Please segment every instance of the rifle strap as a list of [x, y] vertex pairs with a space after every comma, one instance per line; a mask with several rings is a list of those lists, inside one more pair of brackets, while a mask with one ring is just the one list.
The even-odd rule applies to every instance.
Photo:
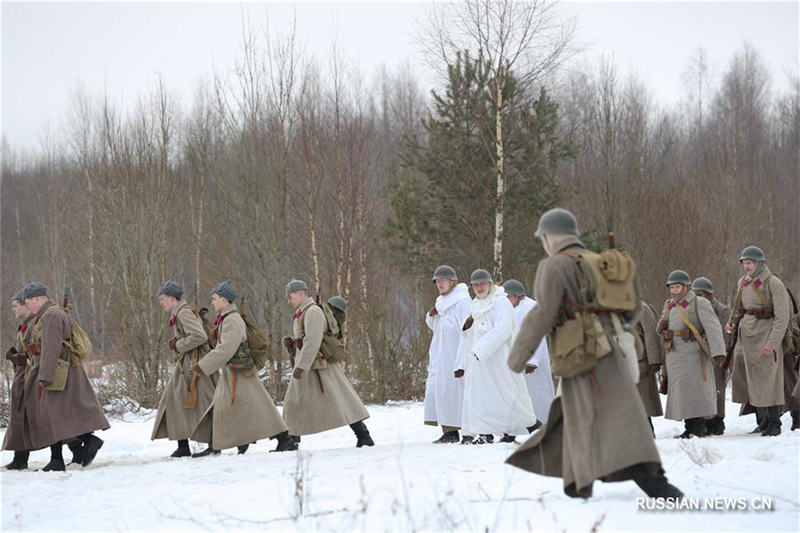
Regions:
[[[680, 318], [693, 334], [703, 352], [710, 358], [711, 356], [709, 347], [706, 341], [699, 333], [695, 325], [687, 317], [680, 305], [676, 305], [675, 308]], [[701, 353], [701, 369], [704, 381], [707, 381], [707, 372], [705, 363], [705, 359]]]

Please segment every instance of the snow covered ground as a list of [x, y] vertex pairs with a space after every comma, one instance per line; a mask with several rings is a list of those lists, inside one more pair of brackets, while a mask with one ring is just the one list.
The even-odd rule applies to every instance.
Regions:
[[[754, 499], [772, 498], [773, 511], [637, 511], [634, 499], [643, 495], [633, 483], [595, 484], [594, 497], [584, 503], [564, 496], [561, 480], [533, 475], [502, 463], [516, 444], [472, 446], [430, 444], [440, 430], [422, 425], [422, 404], [409, 403], [369, 407], [372, 416], [367, 422], [377, 446], [358, 450], [349, 427], [303, 438], [301, 452], [268, 453], [275, 441], [261, 441], [241, 457], [230, 449], [219, 456], [200, 459], [169, 459], [175, 443], [149, 440], [153, 419], [139, 416], [113, 421], [111, 429], [99, 435], [107, 441], [93, 464], [85, 469], [71, 465], [65, 473], [2, 472], [2, 530], [211, 530], [434, 531], [557, 530], [561, 531], [660, 530], [792, 530], [799, 529], [798, 466], [800, 431], [789, 432], [789, 414], [783, 416], [783, 435], [770, 439], [746, 434], [754, 427], [753, 417], [728, 416], [725, 436], [684, 441], [671, 438], [682, 430], [682, 424], [655, 418], [657, 442], [668, 477], [690, 497], [743, 498], [749, 507]], [[40, 468], [48, 461], [48, 451], [32, 453], [30, 469]], [[738, 405], [728, 404], [728, 413], [736, 413]], [[3, 464], [12, 458], [9, 452], [2, 453]]]

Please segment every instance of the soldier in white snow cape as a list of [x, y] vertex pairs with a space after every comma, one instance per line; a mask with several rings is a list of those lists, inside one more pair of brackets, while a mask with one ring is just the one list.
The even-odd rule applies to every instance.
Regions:
[[427, 313], [425, 319], [427, 326], [434, 332], [429, 349], [429, 363], [425, 389], [424, 420], [425, 425], [441, 426], [443, 435], [433, 443], [457, 443], [460, 438], [459, 433], [463, 404], [463, 381], [453, 376], [461, 333], [461, 328], [470, 312], [470, 299], [469, 290], [466, 284], [459, 283], [455, 270], [447, 265], [441, 265], [434, 271], [433, 280], [440, 294], [437, 298], [435, 304]]
[[485, 270], [480, 269], [472, 272], [471, 283], [476, 296], [470, 303], [470, 314], [463, 327], [456, 368], [456, 375], [464, 376], [465, 384], [462, 417], [462, 433], [465, 437], [462, 443], [474, 442], [478, 444], [493, 441], [493, 434], [519, 435], [528, 433], [533, 430], [536, 419], [530, 398], [522, 375], [513, 373], [508, 366], [507, 360], [516, 327], [513, 309], [502, 287], [494, 285], [490, 274]]
[[[547, 342], [544, 337], [528, 362], [524, 376], [527, 388], [537, 419], [536, 428], [547, 421], [549, 410], [555, 394], [553, 378], [551, 370]], [[503, 284], [507, 297], [514, 307], [514, 311], [516, 322], [518, 328], [527, 314], [536, 307], [537, 302], [526, 295], [525, 285], [516, 280], [510, 279]]]

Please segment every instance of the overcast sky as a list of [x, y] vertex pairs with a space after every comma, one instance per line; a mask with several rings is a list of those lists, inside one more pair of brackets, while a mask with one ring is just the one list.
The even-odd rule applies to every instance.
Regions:
[[[405, 62], [420, 63], [420, 50], [414, 40], [415, 20], [424, 14], [429, 5], [421, 2], [335, 2], [261, 3], [219, 2], [197, 3], [131, 2], [10, 2], [2, 1], [2, 135], [15, 147], [35, 148], [45, 132], [57, 133], [62, 128], [71, 95], [79, 84], [95, 95], [106, 93], [117, 103], [130, 104], [161, 75], [169, 89], [188, 107], [197, 84], [214, 70], [227, 72], [239, 49], [243, 15], [255, 23], [262, 23], [268, 11], [272, 28], [286, 28], [296, 10], [299, 37], [316, 57], [326, 58], [331, 28], [336, 25], [346, 58], [368, 76], [383, 63], [391, 70]], [[704, 47], [718, 74], [746, 40], [762, 53], [772, 72], [774, 90], [786, 89], [787, 74], [798, 71], [798, 2], [684, 2], [568, 2], [562, 8], [578, 16], [580, 40], [587, 46], [581, 61], [590, 65], [602, 56], [613, 56], [622, 72], [635, 71], [651, 90], [659, 103], [670, 105], [683, 95], [681, 76], [695, 48]]]

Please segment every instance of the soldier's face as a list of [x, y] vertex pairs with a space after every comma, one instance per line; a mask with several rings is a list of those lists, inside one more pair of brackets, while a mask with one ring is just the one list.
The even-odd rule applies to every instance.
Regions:
[[683, 297], [687, 291], [687, 287], [680, 283], [674, 283], [669, 285], [669, 289], [671, 297], [676, 300]]
[[229, 303], [226, 299], [222, 297], [215, 293], [211, 297], [211, 302], [214, 309], [217, 313], [221, 312], [226, 308]]
[[747, 275], [751, 275], [755, 272], [756, 268], [756, 263], [753, 261], [745, 259], [742, 262], [743, 267]]
[[16, 319], [22, 319], [26, 316], [28, 312], [28, 308], [23, 304], [16, 300], [12, 300], [12, 312]]
[[33, 298], [26, 298], [25, 303], [26, 307], [34, 314], [38, 313], [41, 308], [47, 300], [48, 297], [38, 296]]
[[444, 278], [440, 278], [436, 280], [436, 285], [438, 290], [440, 294], [444, 294], [448, 293], [457, 282], [454, 280]]
[[512, 294], [507, 294], [508, 299], [511, 303], [513, 307], [517, 307], [518, 306], [521, 299], [520, 297]]
[[491, 283], [490, 281], [482, 281], [477, 283], [473, 283], [472, 286], [474, 291], [477, 296], [482, 297], [486, 295], [489, 291]]
[[287, 300], [289, 304], [293, 309], [297, 309], [308, 297], [307, 293], [304, 291], [295, 291], [288, 296]]
[[170, 311], [174, 306], [177, 301], [174, 297], [163, 294], [159, 296], [159, 302], [162, 308], [166, 311]]

